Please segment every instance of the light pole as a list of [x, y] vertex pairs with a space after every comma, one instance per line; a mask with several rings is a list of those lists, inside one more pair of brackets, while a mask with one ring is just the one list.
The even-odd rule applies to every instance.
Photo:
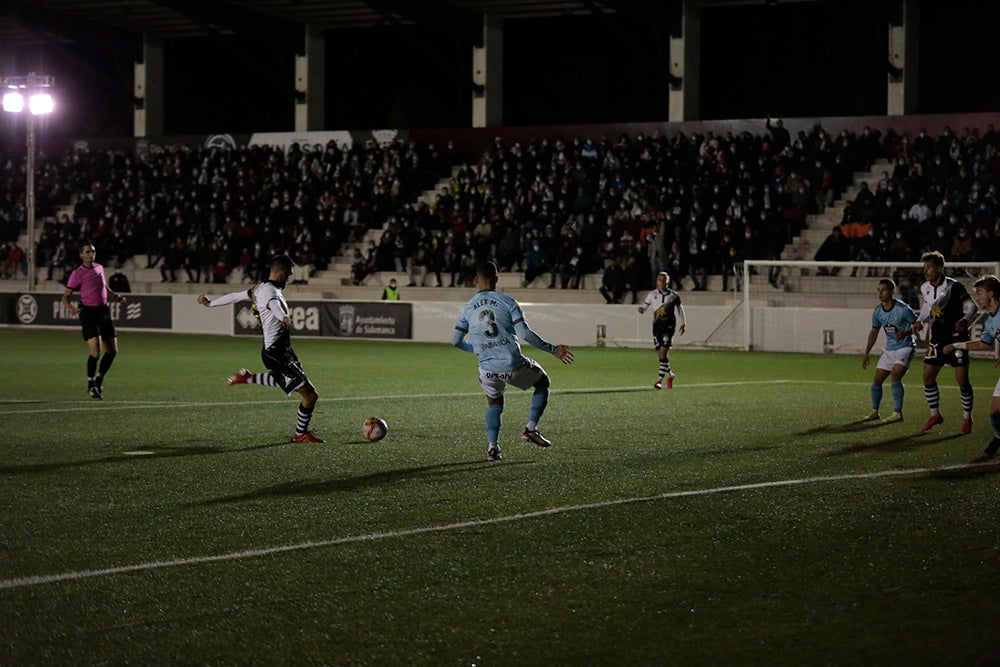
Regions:
[[20, 113], [27, 107], [27, 128], [26, 203], [28, 246], [25, 253], [27, 262], [28, 292], [33, 291], [36, 285], [35, 234], [35, 116], [51, 113], [54, 108], [53, 98], [44, 89], [51, 87], [54, 83], [54, 77], [31, 73], [27, 76], [12, 76], [0, 77], [0, 86], [3, 90], [2, 106], [5, 112]]

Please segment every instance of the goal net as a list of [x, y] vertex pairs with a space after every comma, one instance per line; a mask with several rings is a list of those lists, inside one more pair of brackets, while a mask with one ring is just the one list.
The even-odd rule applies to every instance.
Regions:
[[[923, 282], [922, 263], [778, 261], [748, 260], [738, 267], [743, 299], [705, 342], [705, 346], [772, 351], [845, 353], [862, 353], [871, 327], [871, 313], [878, 302], [876, 292], [879, 279], [890, 278], [896, 283], [895, 297], [920, 310], [920, 286]], [[971, 294], [973, 284], [981, 275], [1000, 275], [1000, 262], [988, 262], [949, 262], [945, 264], [946, 274], [962, 282]], [[973, 338], [979, 335], [984, 317], [982, 312], [973, 327]], [[926, 345], [925, 338], [917, 344]]]

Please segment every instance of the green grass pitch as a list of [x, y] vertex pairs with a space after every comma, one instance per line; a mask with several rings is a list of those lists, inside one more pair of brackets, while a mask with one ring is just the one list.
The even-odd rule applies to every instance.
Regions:
[[[1000, 523], [997, 519], [1000, 463], [978, 458], [991, 437], [987, 407], [998, 372], [988, 360], [975, 360], [971, 374], [977, 392], [973, 435], [959, 437], [960, 399], [949, 368], [940, 375], [944, 424], [923, 435], [918, 429], [926, 417], [918, 360], [909, 374], [903, 424], [876, 426], [852, 423], [869, 411], [870, 370], [861, 370], [860, 357], [675, 350], [670, 357], [678, 379], [674, 390], [652, 391], [657, 365], [653, 350], [578, 349], [573, 367], [530, 349], [552, 376], [553, 392], [540, 428], [555, 444], [548, 451], [519, 442], [530, 394], [509, 391], [501, 437], [504, 461], [485, 462], [484, 399], [476, 379], [474, 357], [444, 344], [295, 340], [295, 348], [321, 396], [312, 424], [326, 445], [291, 444], [297, 401], [272, 388], [226, 385], [225, 377], [242, 366], [259, 369], [259, 340], [125, 332], [101, 402], [85, 395], [85, 347], [77, 331], [2, 330], [5, 378], [0, 390], [0, 664], [411, 664], [442, 665], [995, 664], [1000, 662]], [[377, 444], [361, 438], [362, 422], [374, 414], [388, 421], [389, 435]], [[892, 410], [887, 386], [882, 411]]]

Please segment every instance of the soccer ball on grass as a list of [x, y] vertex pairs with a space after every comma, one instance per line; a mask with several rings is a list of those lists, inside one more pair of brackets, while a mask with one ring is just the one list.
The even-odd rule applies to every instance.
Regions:
[[365, 438], [372, 442], [376, 442], [384, 438], [387, 433], [387, 424], [383, 419], [376, 417], [369, 417], [364, 423], [362, 431]]

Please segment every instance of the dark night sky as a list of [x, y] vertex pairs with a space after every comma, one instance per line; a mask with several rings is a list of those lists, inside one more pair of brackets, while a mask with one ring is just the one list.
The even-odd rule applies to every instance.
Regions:
[[[880, 2], [818, 2], [703, 9], [702, 16], [701, 117], [706, 119], [775, 116], [881, 115], [885, 112], [887, 16]], [[603, 16], [508, 20], [505, 24], [505, 120], [508, 125], [661, 121], [667, 116], [666, 78], [670, 25], [668, 17]], [[432, 26], [419, 28], [379, 28], [327, 32], [327, 129], [355, 129], [393, 127], [468, 127], [471, 123], [471, 48], [474, 30]], [[293, 128], [293, 49], [267, 39], [169, 39], [165, 45], [167, 134], [197, 134], [217, 132], [287, 131]], [[1000, 57], [993, 38], [998, 24], [994, 3], [955, 0], [924, 3], [921, 37], [920, 113], [989, 111], [1000, 109]], [[130, 136], [132, 129], [132, 61], [94, 49], [59, 47], [16, 53], [0, 44], [0, 65], [22, 67], [29, 62], [58, 76], [60, 112], [45, 130], [67, 136]], [[20, 134], [14, 120], [3, 114], [4, 139]]]

